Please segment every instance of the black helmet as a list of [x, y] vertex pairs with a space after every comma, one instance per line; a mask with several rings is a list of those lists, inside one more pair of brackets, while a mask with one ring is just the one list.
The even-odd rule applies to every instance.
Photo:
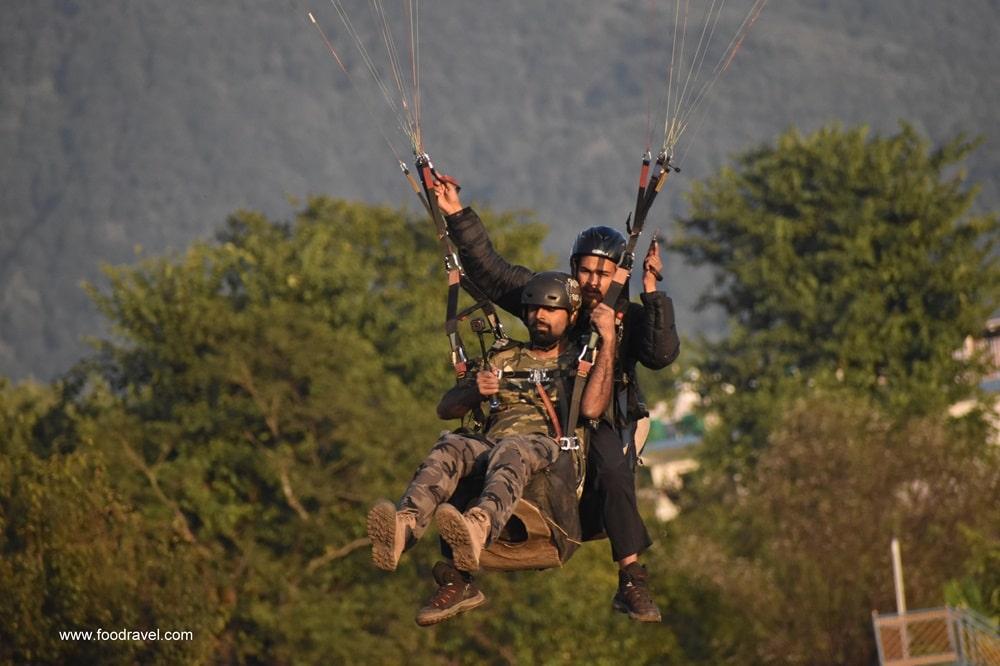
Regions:
[[541, 306], [565, 309], [571, 312], [577, 311], [582, 301], [580, 286], [576, 279], [566, 273], [554, 271], [536, 273], [522, 288], [521, 302], [523, 306]]
[[579, 257], [589, 255], [608, 258], [617, 264], [621, 261], [627, 244], [625, 237], [618, 231], [608, 226], [593, 226], [580, 233], [574, 243], [570, 259], [574, 271]]

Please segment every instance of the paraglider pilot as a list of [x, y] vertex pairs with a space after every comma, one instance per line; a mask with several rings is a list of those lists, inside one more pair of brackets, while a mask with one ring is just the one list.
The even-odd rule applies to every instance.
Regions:
[[[609, 414], [591, 435], [587, 459], [587, 486], [580, 506], [585, 540], [606, 533], [611, 544], [612, 558], [619, 564], [619, 587], [613, 599], [613, 608], [639, 621], [660, 622], [660, 612], [647, 586], [647, 573], [637, 556], [652, 544], [637, 509], [634, 473], [637, 454], [634, 439], [637, 422], [648, 415], [636, 380], [636, 363], [657, 371], [667, 366], [679, 356], [680, 342], [676, 329], [672, 299], [657, 288], [657, 279], [663, 268], [658, 245], [655, 241], [642, 261], [640, 303], [630, 303], [625, 289], [617, 306], [624, 316], [619, 323], [614, 393]], [[461, 204], [454, 181], [448, 177], [436, 183], [434, 191], [465, 272], [494, 303], [511, 312], [518, 312], [521, 291], [535, 273], [529, 269], [508, 263], [495, 250], [476, 211]], [[582, 287], [583, 306], [571, 336], [587, 335], [590, 321], [608, 290], [627, 245], [622, 233], [605, 226], [593, 226], [580, 233], [571, 249], [570, 268]]]

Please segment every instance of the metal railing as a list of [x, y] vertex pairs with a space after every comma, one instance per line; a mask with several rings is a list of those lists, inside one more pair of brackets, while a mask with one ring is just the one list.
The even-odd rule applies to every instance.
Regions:
[[994, 666], [1000, 666], [1000, 632], [996, 626], [979, 615], [967, 610], [952, 609], [953, 616], [957, 616], [955, 623], [960, 659], [962, 664], [968, 664]]
[[969, 610], [948, 607], [942, 608], [881, 615], [873, 612], [873, 622], [879, 659], [881, 666], [928, 666], [942, 664], [958, 664], [962, 666], [1000, 666], [1000, 631], [988, 620]]

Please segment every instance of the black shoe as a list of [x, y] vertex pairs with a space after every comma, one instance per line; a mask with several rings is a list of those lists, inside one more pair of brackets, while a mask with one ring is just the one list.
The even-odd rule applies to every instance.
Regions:
[[641, 622], [661, 622], [661, 614], [652, 596], [647, 583], [647, 572], [644, 566], [636, 562], [634, 562], [619, 571], [619, 586], [613, 601], [613, 609], [628, 614], [630, 618]]
[[439, 586], [436, 592], [418, 612], [416, 618], [417, 625], [426, 626], [442, 622], [461, 613], [477, 608], [486, 602], [486, 596], [473, 584], [471, 575], [460, 571], [448, 562], [438, 562], [433, 569], [433, 575]]

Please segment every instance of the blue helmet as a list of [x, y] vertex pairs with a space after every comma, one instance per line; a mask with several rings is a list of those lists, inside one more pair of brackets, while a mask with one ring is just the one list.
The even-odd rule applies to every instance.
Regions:
[[575, 272], [579, 257], [588, 255], [608, 258], [616, 264], [620, 263], [627, 245], [625, 237], [618, 231], [610, 227], [604, 226], [593, 226], [581, 232], [575, 240], [570, 258], [571, 266]]

